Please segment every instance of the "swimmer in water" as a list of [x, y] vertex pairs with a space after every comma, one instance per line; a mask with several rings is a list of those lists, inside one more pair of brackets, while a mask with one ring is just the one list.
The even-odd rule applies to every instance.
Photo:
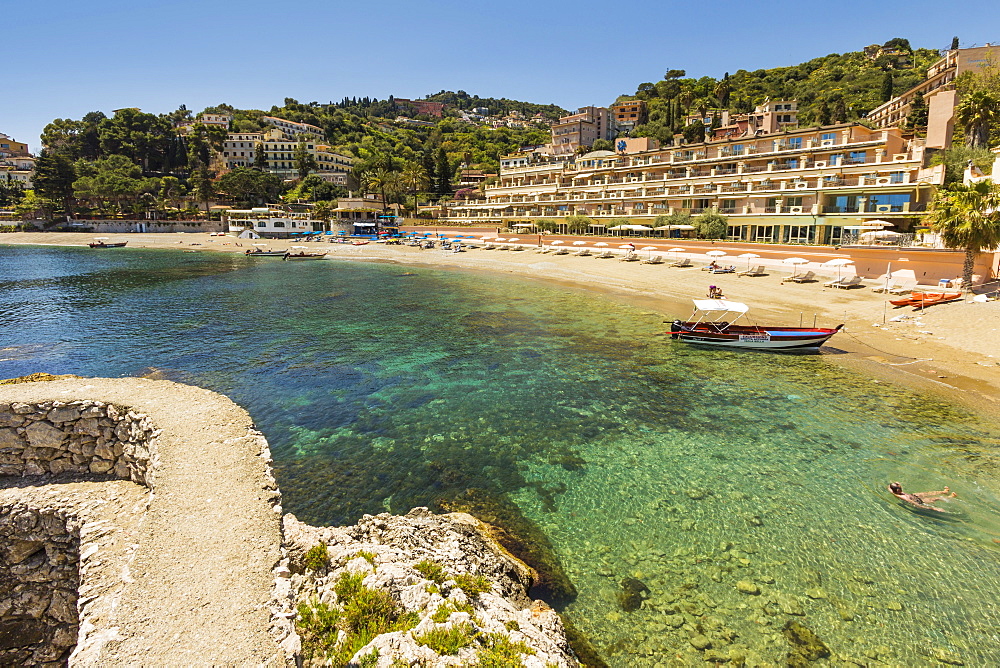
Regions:
[[952, 491], [946, 486], [943, 490], [930, 492], [918, 493], [904, 493], [899, 482], [893, 482], [888, 485], [888, 489], [898, 498], [919, 508], [934, 510], [940, 512], [945, 512], [944, 509], [929, 505], [931, 503], [939, 500], [943, 498], [953, 498], [958, 495]]

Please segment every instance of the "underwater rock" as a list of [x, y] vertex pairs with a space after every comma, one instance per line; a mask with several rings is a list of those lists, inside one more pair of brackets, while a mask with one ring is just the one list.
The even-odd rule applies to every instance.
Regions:
[[839, 598], [832, 597], [830, 599], [838, 613], [838, 614], [843, 621], [853, 621], [856, 614], [855, 608], [848, 602]]
[[675, 629], [680, 628], [686, 622], [683, 616], [679, 614], [673, 614], [664, 617], [664, 623], [669, 626]]
[[805, 613], [799, 600], [797, 597], [790, 595], [780, 595], [776, 598], [782, 613], [792, 615], [803, 616]]
[[620, 607], [627, 612], [631, 612], [640, 608], [650, 592], [649, 588], [641, 581], [636, 578], [629, 578], [622, 580], [620, 584], [623, 590], [617, 596]]
[[822, 599], [826, 599], [827, 595], [826, 591], [821, 587], [815, 587], [806, 590], [806, 595], [810, 598], [816, 600]]
[[573, 651], [581, 665], [587, 668], [610, 668], [608, 664], [602, 659], [599, 653], [587, 636], [578, 629], [567, 616], [562, 616], [562, 620], [565, 634]]
[[759, 595], [761, 591], [758, 585], [753, 582], [746, 580], [741, 580], [736, 583], [736, 589], [742, 593], [753, 595]]
[[23, 376], [0, 380], [0, 385], [9, 385], [36, 382], [43, 382], [63, 379], [76, 378], [80, 378], [80, 376], [70, 374], [62, 375], [54, 375], [42, 372], [37, 372]]
[[960, 658], [944, 649], [938, 648], [931, 649], [931, 656], [938, 661], [950, 665], [961, 666], [965, 665], [963, 661]]
[[705, 498], [709, 493], [707, 490], [693, 488], [685, 491], [688, 497], [694, 500], [700, 500]]
[[812, 630], [795, 620], [790, 620], [785, 626], [782, 632], [789, 643], [790, 647], [787, 659], [789, 666], [807, 666], [811, 661], [830, 656], [830, 650]]
[[711, 640], [706, 636], [702, 634], [698, 634], [690, 638], [689, 641], [692, 646], [699, 650], [705, 650], [711, 647]]
[[886, 607], [890, 610], [895, 611], [903, 611], [903, 605], [898, 601], [893, 600], [887, 603]]

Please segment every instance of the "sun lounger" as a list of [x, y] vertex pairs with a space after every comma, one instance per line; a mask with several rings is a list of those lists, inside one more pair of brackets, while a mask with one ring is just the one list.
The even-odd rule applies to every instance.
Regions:
[[615, 257], [615, 255], [611, 250], [606, 250], [599, 255], [593, 256], [599, 259], [606, 259]]
[[891, 294], [904, 294], [911, 291], [915, 288], [917, 284], [917, 280], [906, 280], [901, 284], [896, 287], [891, 288], [887, 291]]
[[807, 272], [790, 277], [789, 281], [790, 280], [793, 282], [800, 283], [811, 282], [815, 281], [815, 273], [812, 271], [807, 271]]
[[649, 264], [661, 264], [664, 262], [661, 255], [654, 255], [646, 259], [641, 261], [640, 263]]
[[764, 269], [764, 265], [760, 265], [737, 274], [739, 276], [761, 276], [766, 275]]
[[684, 258], [670, 264], [669, 266], [674, 267], [691, 267], [692, 265], [690, 258]]
[[566, 248], [562, 247], [558, 247], [553, 253], [555, 255], [561, 255], [568, 254], [569, 252]]
[[633, 261], [637, 261], [640, 259], [635, 252], [630, 251], [620, 258], [619, 257], [620, 261], [624, 261], [628, 262]]
[[735, 273], [735, 267], [715, 267], [717, 268], [709, 269], [710, 273], [715, 274], [724, 274]]
[[875, 279], [875, 283], [871, 288], [873, 292], [884, 292], [898, 286], [901, 282], [901, 280], [888, 275], [882, 275]]
[[838, 281], [834, 281], [828, 284], [832, 287], [839, 288], [849, 288], [864, 285], [863, 280], [860, 276], [852, 276], [850, 277], [846, 277]]
[[580, 250], [575, 253], [575, 255], [580, 256], [587, 256], [591, 255], [591, 250], [587, 248], [581, 248]]
[[513, 244], [509, 246], [508, 250], [515, 251], [521, 251], [525, 250], [524, 246], [520, 245]]

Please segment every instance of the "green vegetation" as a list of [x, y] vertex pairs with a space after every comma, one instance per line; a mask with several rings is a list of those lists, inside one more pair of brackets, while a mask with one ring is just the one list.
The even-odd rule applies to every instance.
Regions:
[[365, 575], [362, 573], [342, 573], [334, 587], [334, 591], [339, 601], [343, 602], [351, 600], [363, 587], [363, 582]]
[[420, 644], [427, 646], [439, 654], [446, 655], [454, 655], [461, 649], [472, 644], [477, 634], [476, 630], [471, 624], [463, 623], [447, 628], [435, 628], [413, 638]]
[[728, 230], [726, 217], [713, 210], [704, 213], [696, 217], [693, 222], [698, 234], [701, 238], [712, 239], [724, 239]]
[[367, 654], [360, 658], [359, 662], [360, 668], [376, 668], [380, 654], [379, 650], [376, 648], [371, 653]]
[[474, 611], [473, 607], [467, 603], [456, 603], [451, 601], [447, 601], [440, 605], [432, 616], [432, 620], [436, 623], [445, 623], [453, 612], [466, 612], [472, 615]]
[[432, 560], [423, 560], [414, 565], [414, 569], [416, 570], [427, 579], [439, 585], [443, 583], [447, 579], [447, 575], [442, 565]]
[[327, 547], [325, 543], [319, 543], [307, 551], [304, 558], [304, 564], [308, 570], [317, 571], [327, 567], [330, 563]]
[[522, 642], [513, 642], [505, 635], [498, 633], [488, 633], [480, 637], [486, 647], [479, 652], [479, 661], [477, 665], [481, 668], [509, 668], [515, 666], [523, 666], [520, 655], [534, 655], [535, 651]]
[[748, 71], [742, 69], [718, 79], [712, 77], [688, 78], [684, 70], [668, 70], [660, 82], [640, 83], [635, 94], [618, 99], [642, 99], [648, 101], [649, 121], [636, 128], [631, 135], [653, 137], [669, 144], [675, 135], [684, 132], [686, 141], [699, 141], [703, 128], [687, 129], [683, 122], [686, 115], [697, 112], [704, 118], [717, 110], [745, 113], [767, 100], [797, 100], [799, 124], [803, 126], [824, 125], [858, 119], [890, 97], [911, 88], [924, 78], [927, 67], [940, 57], [933, 49], [912, 49], [907, 39], [895, 38], [885, 43], [881, 49], [868, 53], [861, 51], [827, 55], [793, 66]]
[[483, 576], [468, 574], [459, 574], [452, 577], [458, 587], [469, 596], [475, 597], [479, 594], [491, 591], [492, 585], [489, 579]]
[[520, 626], [518, 622], [514, 620], [508, 620], [505, 624], [505, 628], [509, 631], [519, 630]]
[[298, 617], [296, 623], [296, 629], [302, 639], [303, 652], [307, 660], [315, 656], [324, 657], [335, 648], [339, 630], [337, 625], [340, 620], [340, 611], [320, 602], [314, 598], [308, 603], [300, 603], [297, 607]]
[[363, 550], [359, 550], [355, 555], [355, 558], [363, 558], [371, 564], [372, 566], [376, 566], [376, 555], [372, 552]]

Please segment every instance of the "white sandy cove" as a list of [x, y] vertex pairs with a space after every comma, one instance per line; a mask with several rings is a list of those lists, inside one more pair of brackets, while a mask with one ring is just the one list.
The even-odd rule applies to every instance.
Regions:
[[[700, 269], [712, 259], [704, 253], [711, 250], [728, 252], [719, 264], [745, 269], [748, 261], [735, 257], [746, 250], [723, 242], [694, 246], [684, 253], [667, 254], [666, 249], [675, 246], [668, 240], [633, 240], [638, 249], [655, 244], [659, 251], [638, 251], [641, 257], [659, 253], [669, 260], [676, 256], [692, 258], [693, 268], [678, 268], [586, 256], [542, 254], [535, 251], [536, 235], [497, 235], [505, 238], [518, 236], [527, 249], [520, 251], [472, 249], [460, 253], [402, 245], [307, 243], [311, 247], [330, 251], [326, 260], [389, 261], [405, 264], [519, 275], [600, 291], [663, 314], [665, 320], [689, 315], [693, 298], [705, 298], [709, 285], [721, 286], [727, 299], [748, 303], [752, 320], [764, 324], [812, 325], [814, 316], [821, 327], [845, 323], [847, 328], [832, 339], [829, 344], [850, 354], [830, 356], [833, 360], [900, 382], [915, 383], [926, 389], [941, 389], [954, 398], [970, 400], [989, 411], [996, 411], [1000, 402], [1000, 301], [978, 302], [967, 300], [938, 305], [916, 313], [910, 307], [897, 309], [887, 303], [888, 298], [866, 287], [846, 290], [824, 287], [823, 283], [836, 275], [836, 269], [821, 266], [830, 254], [805, 248], [799, 255], [811, 262], [796, 268], [796, 272], [815, 271], [820, 281], [802, 284], [781, 281], [794, 269], [779, 259], [789, 253], [768, 252], [765, 245], [757, 252], [765, 258], [750, 260], [753, 265], [765, 264], [768, 275], [750, 278], [729, 274], [710, 274]], [[110, 235], [110, 241], [129, 240], [126, 252], [136, 248], [158, 248], [243, 252], [255, 242], [200, 233], [140, 234]], [[86, 245], [94, 236], [81, 233], [9, 233], [0, 235], [0, 244]], [[272, 249], [285, 249], [299, 241], [269, 241]], [[607, 247], [621, 253], [617, 246], [629, 240], [614, 241]], [[124, 252], [112, 249], [93, 252]], [[573, 251], [572, 240], [564, 244]]]

